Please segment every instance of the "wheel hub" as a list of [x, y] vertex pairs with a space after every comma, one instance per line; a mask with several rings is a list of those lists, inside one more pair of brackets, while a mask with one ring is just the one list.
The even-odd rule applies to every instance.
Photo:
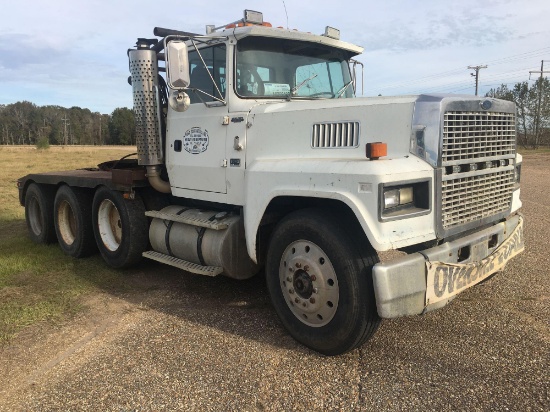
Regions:
[[309, 299], [313, 293], [313, 283], [308, 273], [301, 269], [295, 272], [294, 277], [293, 285], [296, 292], [301, 298], [305, 299]]
[[337, 277], [329, 258], [319, 246], [307, 240], [298, 240], [290, 244], [282, 254], [279, 271], [280, 283], [282, 292], [288, 307], [297, 319], [309, 326], [318, 327], [324, 326], [332, 320], [338, 308], [339, 292]]

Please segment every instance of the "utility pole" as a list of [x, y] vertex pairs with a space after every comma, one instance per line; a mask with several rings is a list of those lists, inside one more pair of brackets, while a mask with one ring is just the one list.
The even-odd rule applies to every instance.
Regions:
[[101, 147], [102, 143], [102, 116], [100, 112], [99, 114], [99, 144]]
[[489, 67], [486, 65], [480, 65], [476, 66], [469, 66], [466, 68], [475, 70], [475, 74], [471, 72], [471, 76], [475, 77], [475, 93], [476, 97], [478, 95], [479, 75], [479, 70], [482, 69]]
[[67, 145], [67, 126], [71, 124], [66, 122], [69, 120], [66, 115], [65, 116], [65, 117], [61, 119], [64, 123], [64, 131], [63, 144], [66, 145]]
[[44, 117], [43, 122], [43, 126], [41, 127], [39, 127], [39, 139], [43, 138], [42, 137], [42, 133], [43, 133], [45, 129], [47, 129], [46, 123], [46, 119]]
[[540, 73], [538, 88], [538, 96], [537, 115], [535, 123], [535, 148], [538, 147], [539, 141], [540, 141], [539, 136], [539, 130], [541, 105], [542, 93], [543, 73], [550, 73], [550, 71], [544, 71], [544, 60], [541, 60], [541, 71], [530, 71], [529, 74]]

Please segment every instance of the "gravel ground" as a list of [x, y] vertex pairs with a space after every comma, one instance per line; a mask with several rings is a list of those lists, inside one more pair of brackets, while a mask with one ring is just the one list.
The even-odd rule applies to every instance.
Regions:
[[359, 349], [339, 357], [324, 357], [297, 344], [282, 328], [269, 302], [264, 279], [260, 276], [245, 282], [189, 275], [150, 263], [146, 264], [128, 280], [134, 287], [126, 295], [98, 294], [86, 302], [90, 309], [69, 323], [55, 327], [44, 325], [22, 333], [13, 345], [0, 351], [0, 410], [60, 410], [145, 411], [173, 410], [216, 411], [356, 410], [549, 411], [550, 327], [548, 234], [550, 229], [549, 155], [529, 155], [524, 158], [522, 190], [526, 248], [501, 274], [463, 293], [451, 304], [441, 310], [419, 317], [385, 321], [372, 339]]

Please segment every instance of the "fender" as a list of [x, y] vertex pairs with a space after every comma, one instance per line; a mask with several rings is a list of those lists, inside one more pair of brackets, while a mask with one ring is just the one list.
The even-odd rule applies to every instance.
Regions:
[[244, 222], [248, 254], [257, 263], [256, 238], [262, 218], [270, 202], [277, 197], [286, 196], [318, 198], [338, 200], [347, 205], [353, 212], [375, 250], [382, 251], [435, 239], [434, 217], [433, 212], [423, 216], [380, 223], [378, 217], [378, 184], [384, 183], [426, 178], [433, 180], [433, 170], [429, 165], [417, 158], [407, 157], [403, 158], [373, 161], [363, 160], [353, 160], [336, 162], [319, 159], [266, 159], [253, 162], [247, 169], [245, 182]]

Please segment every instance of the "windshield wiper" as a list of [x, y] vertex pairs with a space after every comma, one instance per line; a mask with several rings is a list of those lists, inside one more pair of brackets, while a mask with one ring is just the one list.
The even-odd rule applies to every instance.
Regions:
[[338, 92], [336, 98], [340, 98], [345, 92], [350, 85], [352, 84], [353, 80], [351, 80], [343, 86]]
[[317, 74], [313, 74], [313, 75], [303, 81], [298, 85], [291, 89], [291, 94], [290, 92], [289, 98], [296, 95], [296, 93], [300, 88], [313, 79], [318, 76]]

